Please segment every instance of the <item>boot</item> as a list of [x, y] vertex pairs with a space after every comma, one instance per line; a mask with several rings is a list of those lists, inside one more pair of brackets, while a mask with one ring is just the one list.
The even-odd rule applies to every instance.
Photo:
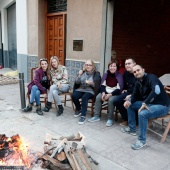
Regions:
[[62, 105], [58, 105], [58, 111], [56, 116], [60, 116], [63, 112], [64, 109]]
[[50, 108], [51, 110], [52, 102], [48, 102], [47, 100], [45, 107], [43, 109], [44, 112], [49, 112]]
[[24, 112], [28, 112], [32, 111], [32, 109], [33, 103], [29, 103], [28, 106], [21, 110]]
[[37, 105], [36, 113], [39, 115], [43, 115], [43, 113], [41, 109], [41, 103], [38, 107]]

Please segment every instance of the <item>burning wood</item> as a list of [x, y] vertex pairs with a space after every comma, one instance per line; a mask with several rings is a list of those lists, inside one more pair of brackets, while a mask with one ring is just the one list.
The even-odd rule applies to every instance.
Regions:
[[[26, 170], [30, 168], [32, 163], [34, 159], [35, 161], [36, 153], [28, 149], [26, 145], [25, 146], [22, 140], [18, 134], [11, 137], [6, 137], [6, 135], [4, 134], [0, 134], [0, 167], [3, 167], [3, 170], [5, 166], [7, 167], [23, 167], [18, 169], [21, 169]], [[16, 169], [18, 168], [14, 168], [12, 169]], [[10, 169], [12, 168], [8, 168]]]
[[62, 170], [94, 170], [96, 169], [96, 165], [98, 165], [98, 162], [91, 158], [92, 157], [88, 154], [87, 154], [85, 146], [85, 142], [84, 140], [85, 138], [80, 132], [76, 135], [78, 136], [73, 135], [66, 137], [62, 137], [58, 139], [51, 139], [48, 134], [48, 138], [47, 141], [44, 142], [45, 146], [44, 147], [44, 154], [43, 154], [37, 159], [43, 161], [42, 168], [47, 168], [53, 170], [57, 169]]

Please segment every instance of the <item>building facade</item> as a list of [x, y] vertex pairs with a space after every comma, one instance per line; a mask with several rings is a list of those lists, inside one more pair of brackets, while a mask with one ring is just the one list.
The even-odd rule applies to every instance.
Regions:
[[37, 66], [40, 58], [50, 58], [51, 55], [57, 55], [61, 63], [68, 67], [70, 79], [73, 84], [75, 77], [86, 59], [93, 59], [98, 70], [103, 74], [107, 69], [107, 65], [110, 60], [113, 51], [116, 51], [116, 58], [119, 59], [133, 58], [149, 72], [153, 73], [159, 76], [169, 72], [167, 64], [170, 64], [170, 59], [169, 55], [170, 49], [170, 2], [167, 0], [145, 0], [141, 1], [137, 0], [110, 0], [58, 0], [54, 1], [46, 0], [0, 0], [0, 65], [14, 69], [18, 69], [19, 72], [24, 72], [25, 82], [30, 82], [30, 69]]

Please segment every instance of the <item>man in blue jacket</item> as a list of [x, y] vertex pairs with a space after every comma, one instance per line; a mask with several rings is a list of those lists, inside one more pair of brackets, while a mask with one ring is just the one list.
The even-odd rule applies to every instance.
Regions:
[[168, 109], [170, 102], [169, 103], [169, 98], [164, 89], [164, 87], [160, 81], [155, 75], [151, 74], [147, 74], [142, 66], [138, 65], [137, 65], [133, 67], [133, 71], [134, 75], [137, 79], [131, 98], [131, 102], [129, 100], [124, 103], [124, 107], [128, 108], [127, 109], [128, 115], [128, 121], [129, 127], [123, 128], [121, 130], [132, 135], [136, 135], [136, 113], [138, 113], [138, 122], [139, 120], [138, 129], [139, 133], [138, 135], [138, 139], [135, 144], [132, 144], [131, 147], [136, 150], [140, 149], [144, 146], [146, 145], [146, 135], [148, 124], [148, 119], [150, 119], [160, 117], [165, 115], [168, 113]]

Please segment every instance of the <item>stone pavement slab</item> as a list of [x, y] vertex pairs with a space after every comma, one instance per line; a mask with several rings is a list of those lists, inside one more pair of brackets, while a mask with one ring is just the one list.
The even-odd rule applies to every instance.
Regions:
[[[164, 144], [160, 144], [160, 137], [148, 131], [147, 136], [147, 143], [146, 147], [136, 151], [131, 149], [130, 145], [136, 141], [137, 137], [126, 134], [121, 132], [119, 124], [117, 121], [112, 127], [106, 127], [107, 116], [104, 114], [102, 114], [101, 121], [93, 123], [87, 121], [82, 125], [78, 125], [79, 118], [73, 117], [74, 113], [71, 107], [71, 103], [68, 103], [68, 106], [64, 108], [64, 114], [56, 118], [56, 112], [53, 105], [53, 108], [42, 116], [40, 116], [35, 113], [35, 109], [29, 113], [25, 113], [21, 112], [21, 106], [20, 97], [19, 84], [13, 84], [9, 85], [0, 86], [0, 133], [6, 134], [8, 136], [19, 134], [30, 147], [33, 150], [42, 152], [44, 144], [46, 132], [57, 139], [61, 136], [66, 136], [76, 134], [80, 131], [86, 138], [85, 140], [87, 151], [92, 157], [94, 159], [99, 162], [97, 169], [100, 170], [149, 170], [153, 169], [156, 170], [166, 170], [170, 169], [170, 161], [169, 157], [170, 153], [170, 139], [169, 135]], [[87, 114], [87, 119], [90, 118], [90, 113]], [[35, 167], [34, 169], [39, 169], [39, 167]]]

